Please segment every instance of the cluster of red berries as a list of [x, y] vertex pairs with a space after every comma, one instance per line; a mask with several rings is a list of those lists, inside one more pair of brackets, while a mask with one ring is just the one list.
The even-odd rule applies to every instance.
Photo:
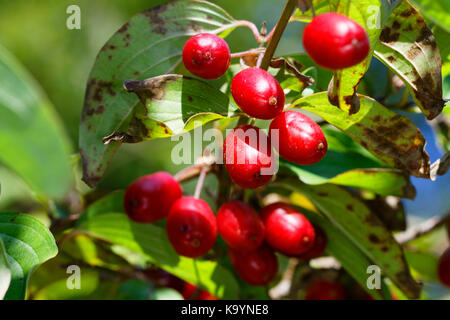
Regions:
[[[230, 259], [236, 271], [243, 280], [253, 285], [264, 285], [270, 282], [277, 273], [278, 265], [275, 250], [283, 254], [304, 259], [312, 259], [322, 254], [327, 242], [325, 233], [312, 225], [301, 213], [291, 206], [281, 203], [272, 204], [263, 208], [260, 214], [248, 205], [239, 201], [228, 201], [220, 207], [216, 217], [209, 206], [204, 200], [183, 195], [180, 184], [168, 173], [160, 172], [139, 178], [127, 188], [124, 198], [125, 211], [132, 220], [143, 223], [151, 223], [167, 217], [166, 228], [169, 241], [178, 254], [193, 258], [204, 255], [212, 248], [219, 233], [228, 246]], [[293, 111], [284, 111], [285, 95], [278, 81], [268, 72], [259, 68], [247, 68], [235, 75], [231, 83], [231, 93], [237, 105], [250, 117], [267, 120], [272, 119], [268, 136], [258, 127], [251, 125], [238, 126], [227, 135], [223, 147], [225, 167], [231, 179], [240, 187], [252, 189], [266, 184], [272, 178], [272, 147], [286, 160], [303, 165], [315, 164], [323, 158], [327, 150], [327, 142], [321, 128], [306, 115]], [[305, 49], [318, 64], [331, 69], [344, 68], [362, 61], [367, 55], [369, 48], [367, 36], [363, 28], [345, 16], [330, 13], [318, 16], [305, 28], [303, 40]], [[224, 39], [212, 34], [198, 34], [188, 40], [183, 49], [183, 61], [186, 68], [195, 75], [207, 79], [215, 79], [223, 75], [229, 67], [231, 59], [230, 49]], [[277, 146], [271, 145], [277, 132], [279, 142]]]
[[259, 215], [248, 205], [240, 201], [229, 201], [222, 205], [216, 217], [209, 206], [204, 200], [187, 196], [182, 197], [182, 190], [179, 184], [170, 174], [163, 172], [159, 172], [139, 178], [126, 189], [124, 199], [124, 206], [127, 214], [133, 221], [151, 223], [167, 217], [166, 227], [168, 238], [176, 252], [181, 255], [194, 258], [204, 255], [213, 247], [218, 232], [229, 247], [229, 256], [236, 271], [244, 281], [254, 285], [263, 285], [269, 283], [277, 273], [278, 265], [274, 250], [289, 256], [293, 256], [305, 259], [312, 259], [322, 254], [325, 249], [327, 240], [324, 232], [318, 228], [314, 228], [308, 220], [294, 208], [286, 204], [277, 203], [264, 207]]
[[[321, 160], [327, 152], [327, 143], [321, 128], [306, 115], [293, 111], [284, 111], [285, 95], [278, 81], [268, 72], [259, 68], [252, 67], [243, 70], [235, 75], [231, 83], [231, 93], [234, 100], [243, 112], [254, 118], [268, 120], [273, 119], [270, 125], [268, 138], [260, 128], [250, 125], [239, 126], [227, 135], [223, 146], [225, 166], [230, 177], [235, 183], [243, 188], [257, 188], [267, 183], [273, 175], [272, 164], [272, 144], [274, 132], [278, 132], [278, 145], [274, 146], [281, 157], [289, 161], [303, 165], [311, 165]], [[342, 15], [334, 13], [325, 13], [314, 18], [304, 31], [303, 42], [306, 51], [317, 64], [329, 69], [342, 69], [359, 63], [368, 55], [370, 47], [367, 34], [361, 26], [352, 20]], [[183, 61], [186, 68], [195, 75], [207, 79], [214, 79], [223, 75], [230, 65], [231, 55], [227, 43], [217, 35], [203, 33], [191, 37], [186, 43], [183, 49]], [[258, 138], [253, 140], [248, 138], [252, 133]]]

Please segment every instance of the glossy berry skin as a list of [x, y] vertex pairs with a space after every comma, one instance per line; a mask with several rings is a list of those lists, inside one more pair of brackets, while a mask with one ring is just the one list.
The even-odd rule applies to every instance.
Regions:
[[335, 13], [329, 12], [317, 16], [304, 28], [303, 35], [303, 45], [306, 51], [313, 61], [324, 68], [332, 70], [344, 69], [355, 65], [361, 62], [368, 56], [370, 49], [370, 44], [368, 36], [363, 27], [348, 17]]
[[307, 251], [302, 254], [298, 255], [297, 257], [304, 260], [310, 260], [318, 257], [322, 255], [326, 248], [328, 240], [326, 235], [324, 231], [320, 228], [316, 226], [314, 226], [315, 235], [315, 239], [312, 247]]
[[439, 260], [438, 267], [438, 277], [441, 283], [446, 286], [450, 288], [450, 248], [447, 248], [442, 255]]
[[260, 246], [264, 239], [264, 225], [258, 214], [248, 205], [240, 201], [229, 201], [221, 206], [217, 214], [217, 220], [219, 233], [227, 244], [230, 247], [238, 251], [251, 251]]
[[236, 128], [229, 132], [224, 142], [223, 149], [223, 154], [225, 167], [231, 179], [238, 185], [243, 188], [253, 189], [266, 184], [273, 176], [271, 143], [265, 132], [257, 127], [249, 125], [243, 125]]
[[183, 61], [185, 66], [192, 74], [205, 79], [215, 79], [221, 77], [227, 70], [231, 62], [230, 50], [225, 40], [213, 34], [201, 33], [192, 37], [185, 43], [182, 54]]
[[176, 252], [181, 255], [193, 258], [201, 256], [205, 254], [213, 247], [217, 234], [217, 224], [216, 219], [208, 204], [203, 200], [187, 196], [179, 199], [174, 203], [169, 213], [167, 220], [166, 227], [169, 240]]
[[341, 283], [327, 280], [323, 279], [319, 279], [312, 282], [306, 287], [305, 296], [305, 300], [345, 300], [347, 296], [346, 291], [344, 287]]
[[131, 220], [143, 223], [148, 223], [163, 219], [167, 216], [173, 203], [182, 196], [182, 190], [179, 184], [171, 175], [166, 172], [157, 172], [153, 174], [144, 176], [131, 183], [126, 190], [124, 196], [124, 207], [125, 211]]
[[287, 255], [298, 255], [306, 252], [314, 245], [315, 235], [314, 229], [310, 222], [299, 212], [291, 206], [283, 203], [275, 203], [262, 208], [261, 215], [266, 228], [265, 237], [267, 243], [275, 249]]
[[278, 150], [280, 156], [289, 161], [303, 165], [310, 165], [319, 162], [325, 155], [327, 151], [327, 142], [323, 132], [319, 125], [307, 116], [299, 112], [293, 111], [286, 111], [275, 118], [270, 125], [269, 134], [273, 140], [273, 130], [278, 130], [278, 141], [279, 139]]
[[213, 295], [209, 292], [205, 290], [201, 290], [198, 294], [196, 298], [196, 300], [218, 300], [220, 299]]
[[273, 280], [278, 270], [278, 262], [275, 254], [272, 248], [264, 244], [263, 244], [254, 251], [246, 252], [237, 251], [230, 248], [228, 250], [231, 262], [238, 275], [246, 282], [252, 285], [261, 286], [268, 284]]
[[242, 111], [252, 117], [260, 119], [271, 119], [281, 113], [284, 107], [285, 100], [285, 96], [283, 91], [277, 80], [268, 72], [259, 68], [247, 68], [236, 74], [231, 83], [231, 92], [236, 104], [240, 107]]

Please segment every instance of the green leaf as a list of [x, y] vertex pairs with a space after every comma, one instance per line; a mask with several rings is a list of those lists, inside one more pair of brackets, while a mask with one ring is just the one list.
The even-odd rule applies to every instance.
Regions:
[[126, 80], [124, 86], [128, 91], [136, 93], [144, 107], [138, 108], [133, 115], [127, 132], [115, 132], [104, 140], [105, 144], [112, 141], [129, 142], [136, 142], [145, 139], [151, 139], [180, 134], [211, 121], [233, 116], [231, 111], [237, 108], [225, 94], [204, 82], [179, 75], [163, 75], [141, 81], [135, 80]]
[[140, 13], [135, 16], [112, 36], [100, 51], [90, 75], [87, 86], [80, 130], [80, 150], [84, 167], [83, 180], [90, 186], [94, 186], [98, 183], [114, 153], [120, 145], [119, 141], [104, 145], [102, 139], [118, 130], [126, 130], [132, 111], [139, 101], [136, 96], [125, 91], [122, 86], [123, 82], [127, 79], [145, 79], [172, 72], [181, 61], [181, 53], [184, 43], [190, 36], [202, 32], [219, 33], [234, 27], [233, 18], [220, 8], [213, 4], [203, 1], [173, 1], [150, 9]]
[[16, 300], [25, 298], [27, 284], [31, 271], [38, 265], [57, 255], [58, 249], [53, 236], [46, 226], [35, 218], [27, 214], [5, 213], [0, 213], [0, 239], [2, 239], [5, 245], [7, 257], [11, 268], [11, 283], [6, 295], [5, 299]]
[[332, 129], [323, 129], [328, 145], [328, 150], [325, 156], [319, 163], [306, 166], [301, 166], [282, 159], [280, 164], [295, 173], [302, 182], [313, 185], [329, 183], [359, 188], [372, 191], [381, 195], [393, 195], [401, 197], [415, 198], [415, 190], [410, 181], [408, 176], [396, 170], [386, 168], [384, 164], [379, 161], [363, 148], [343, 133]]
[[441, 1], [439, 0], [409, 0], [424, 16], [428, 18], [441, 27], [450, 33], [450, 2], [446, 0]]
[[445, 103], [442, 97], [442, 83], [441, 68], [442, 64], [439, 49], [437, 45], [433, 34], [427, 25], [420, 13], [416, 10], [406, 1], [403, 1], [394, 11], [380, 35], [380, 39], [375, 48], [375, 56], [385, 64], [402, 79], [408, 86], [412, 90], [413, 96], [419, 107], [429, 120], [434, 118], [441, 113]]
[[376, 101], [366, 96], [358, 95], [360, 103], [360, 110], [357, 114], [350, 115], [330, 104], [327, 98], [327, 92], [322, 92], [298, 99], [292, 106], [298, 107], [314, 113], [341, 130], [352, 139], [361, 145], [386, 164], [391, 167], [405, 171], [417, 177], [430, 178], [430, 162], [429, 157], [425, 150], [425, 140], [422, 134], [408, 118], [400, 115], [386, 108]]
[[303, 184], [298, 181], [286, 180], [279, 183], [289, 190], [302, 193], [311, 200], [316, 207], [344, 234], [382, 270], [383, 274], [390, 278], [409, 298], [416, 298], [420, 295], [421, 286], [412, 278], [405, 260], [401, 246], [395, 240], [391, 234], [379, 219], [361, 200], [351, 193], [340, 187], [329, 184], [313, 186]]
[[408, 263], [411, 266], [413, 274], [417, 274], [417, 277], [423, 280], [429, 280], [439, 282], [437, 274], [438, 265], [439, 257], [428, 253], [412, 251], [407, 249], [405, 252], [405, 256]]
[[132, 222], [124, 213], [101, 213], [96, 215], [93, 215], [86, 219], [78, 226], [77, 230], [96, 238], [104, 240], [114, 244], [122, 246], [133, 252], [143, 255], [150, 262], [156, 264], [167, 271], [187, 281], [200, 286], [220, 298], [231, 299], [236, 299], [238, 294], [238, 286], [230, 271], [222, 267], [215, 262], [206, 260], [192, 259], [180, 256], [175, 252], [167, 238], [166, 232], [165, 228], [152, 224], [145, 224]]
[[71, 185], [72, 180], [69, 159], [71, 147], [60, 121], [53, 109], [53, 107], [34, 80], [12, 55], [0, 46], [0, 161], [21, 176], [24, 181], [40, 196], [52, 198], [59, 198], [65, 195]]
[[367, 268], [374, 263], [347, 237], [347, 236], [328, 219], [318, 214], [302, 208], [300, 210], [313, 224], [318, 226], [323, 229], [327, 236], [327, 246], [325, 252], [326, 253], [336, 258], [341, 264], [344, 269], [372, 296], [377, 299], [386, 299], [382, 289], [369, 289], [367, 286], [367, 279], [371, 275], [367, 273]]
[[8, 289], [11, 281], [11, 274], [10, 265], [7, 257], [6, 250], [4, 246], [2, 238], [0, 238], [0, 300], [3, 300]]

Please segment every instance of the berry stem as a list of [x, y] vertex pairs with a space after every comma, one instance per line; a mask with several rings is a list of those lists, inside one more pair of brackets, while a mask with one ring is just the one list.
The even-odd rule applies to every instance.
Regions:
[[233, 53], [231, 54], [231, 58], [234, 58], [248, 56], [256, 56], [262, 53], [263, 53], [264, 50], [260, 49], [253, 49], [248, 51]]
[[209, 167], [204, 165], [201, 169], [199, 177], [197, 183], [194, 195], [195, 196], [193, 197], [198, 199], [200, 196], [201, 192], [204, 182], [208, 168]]
[[288, 0], [278, 21], [273, 31], [273, 34], [267, 47], [260, 66], [262, 69], [267, 70], [270, 64], [270, 62], [274, 54], [279, 42], [282, 35], [287, 25], [292, 14], [296, 7], [296, 0]]
[[181, 183], [187, 181], [200, 175], [203, 168], [207, 169], [206, 170], [206, 173], [213, 171], [213, 165], [196, 164], [185, 168], [179, 171], [179, 172], [174, 175], [174, 179], [178, 182]]

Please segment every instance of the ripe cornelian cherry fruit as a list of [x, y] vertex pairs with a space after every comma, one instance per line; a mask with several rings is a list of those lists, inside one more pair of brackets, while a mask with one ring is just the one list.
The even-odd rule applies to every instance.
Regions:
[[304, 48], [313, 61], [324, 68], [332, 70], [344, 69], [360, 63], [368, 56], [370, 49], [370, 44], [368, 36], [363, 27], [348, 17], [335, 13], [329, 12], [317, 16], [304, 28], [303, 35], [303, 44]]
[[298, 255], [306, 252], [313, 246], [315, 238], [315, 232], [313, 227], [306, 217], [291, 206], [283, 203], [274, 203], [263, 208], [261, 214], [263, 220], [266, 228], [265, 235], [266, 242], [275, 249], [287, 255]]
[[223, 149], [223, 154], [225, 167], [231, 179], [238, 185], [243, 188], [253, 189], [261, 186], [267, 183], [273, 175], [274, 171], [272, 164], [272, 147], [269, 139], [263, 130], [257, 127], [250, 125], [244, 125], [235, 128], [228, 134], [224, 142]]
[[263, 244], [254, 251], [246, 252], [237, 251], [230, 248], [228, 250], [231, 262], [238, 275], [246, 282], [252, 285], [259, 286], [265, 285], [272, 281], [278, 270], [278, 262], [275, 254], [272, 248], [264, 244]]
[[442, 255], [439, 260], [438, 267], [438, 277], [441, 283], [446, 286], [450, 287], [450, 247], [446, 249]]
[[231, 62], [230, 50], [225, 40], [213, 34], [203, 33], [191, 37], [185, 44], [183, 49], [182, 56], [185, 67], [193, 74], [204, 79], [215, 79], [221, 77], [227, 70]]
[[327, 151], [327, 142], [320, 126], [307, 116], [299, 112], [293, 111], [286, 111], [277, 116], [270, 124], [269, 135], [273, 139], [274, 130], [278, 130], [278, 151], [281, 157], [289, 161], [303, 165], [310, 165], [319, 162], [325, 155]]
[[264, 225], [258, 214], [248, 205], [240, 201], [230, 201], [223, 204], [218, 211], [217, 216], [218, 231], [228, 246], [238, 251], [250, 251], [254, 250], [260, 246], [264, 239]]
[[165, 218], [168, 214], [173, 203], [182, 196], [182, 189], [178, 182], [167, 172], [156, 172], [156, 173], [144, 176], [138, 179], [128, 186], [125, 192], [124, 199], [124, 205], [125, 211], [131, 220], [143, 223], [150, 223]]
[[312, 247], [307, 251], [302, 254], [298, 255], [297, 257], [304, 260], [310, 260], [318, 257], [322, 255], [326, 248], [327, 242], [328, 240], [326, 234], [320, 227], [314, 226], [315, 235], [315, 239]]
[[305, 296], [305, 300], [345, 300], [347, 296], [345, 288], [341, 283], [335, 281], [331, 281], [323, 279], [320, 279], [313, 281], [306, 287]]
[[217, 224], [216, 219], [208, 204], [204, 200], [188, 196], [179, 199], [175, 202], [170, 210], [167, 220], [166, 227], [169, 240], [176, 252], [181, 255], [193, 258], [201, 256], [205, 254], [213, 247], [217, 234]]
[[285, 100], [285, 96], [283, 91], [277, 80], [268, 72], [259, 68], [247, 68], [236, 74], [231, 83], [231, 92], [236, 104], [240, 107], [243, 112], [252, 117], [260, 119], [271, 119], [281, 113], [284, 107]]

